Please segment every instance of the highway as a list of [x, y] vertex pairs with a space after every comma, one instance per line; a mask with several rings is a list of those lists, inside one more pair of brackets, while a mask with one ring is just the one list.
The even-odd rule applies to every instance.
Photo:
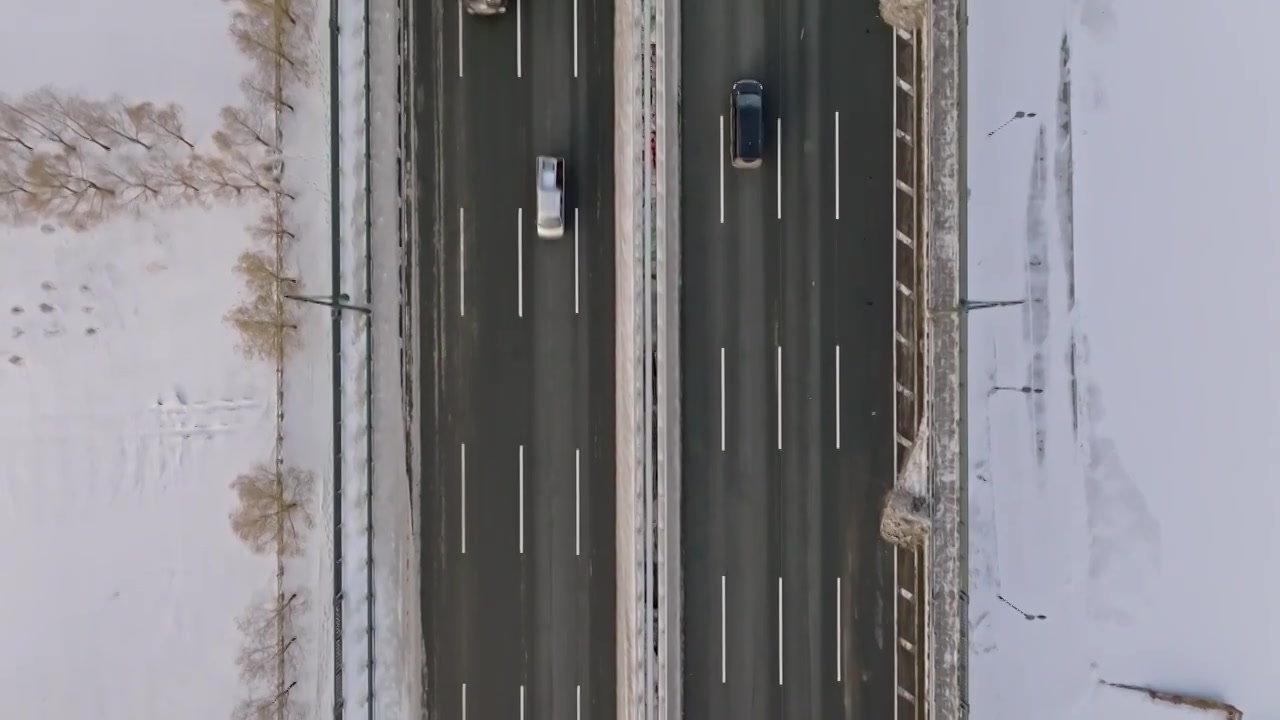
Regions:
[[[416, 38], [414, 116], [420, 143], [415, 154], [419, 224], [422, 493], [422, 604], [426, 662], [426, 716], [451, 720], [606, 718], [615, 716], [614, 401], [613, 19], [610, 0], [512, 0], [506, 15], [479, 18], [464, 13], [458, 0], [433, 0], [414, 5]], [[560, 155], [567, 160], [566, 233], [560, 240], [541, 239], [535, 234], [535, 156]]]
[[[879, 502], [893, 483], [892, 156], [891, 31], [878, 17], [876, 0], [707, 0], [682, 3], [681, 180], [683, 439], [684, 715], [696, 720], [775, 720], [779, 718], [888, 720], [894, 717], [892, 551], [878, 536]], [[729, 86], [742, 77], [763, 82], [767, 125], [763, 168], [738, 171], [729, 165]]]

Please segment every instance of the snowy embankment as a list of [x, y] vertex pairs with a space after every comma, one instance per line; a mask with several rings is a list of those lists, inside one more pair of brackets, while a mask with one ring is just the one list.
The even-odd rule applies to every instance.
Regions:
[[970, 313], [971, 702], [973, 718], [1018, 719], [1225, 717], [1149, 701], [1100, 681], [1230, 701], [1250, 718], [1280, 714], [1273, 681], [1280, 631], [1266, 620], [1280, 590], [1280, 573], [1249, 559], [1280, 542], [1271, 511], [1280, 501], [1274, 482], [1273, 438], [1280, 432], [1274, 335], [1261, 331], [1280, 298], [1274, 279], [1280, 255], [1267, 231], [1280, 225], [1280, 212], [1269, 195], [1279, 151], [1267, 144], [1269, 110], [1280, 96], [1259, 74], [1280, 60], [1269, 31], [1280, 9], [1261, 0], [1242, 0], [1229, 16], [1213, 8], [1142, 0], [1123, 4], [970, 0], [970, 295], [987, 300], [1025, 300], [1023, 308], [994, 308]]
[[[283, 271], [274, 258], [285, 231], [272, 221], [278, 193], [274, 128], [259, 43], [250, 64], [231, 39], [232, 7], [218, 3], [187, 5], [130, 0], [101, 13], [57, 1], [10, 6], [0, 48], [6, 67], [40, 68], [7, 87], [0, 119], [5, 139], [0, 165], [4, 196], [0, 284], [7, 322], [0, 344], [0, 450], [6, 459], [0, 480], [0, 568], [7, 583], [4, 704], [13, 716], [124, 719], [167, 717], [226, 718], [289, 701], [291, 714], [315, 712], [323, 705], [324, 685], [312, 668], [324, 664], [322, 615], [301, 612], [296, 641], [277, 638], [280, 581], [275, 548], [301, 548], [302, 556], [287, 563], [288, 615], [307, 606], [324, 579], [321, 547], [304, 533], [270, 532], [270, 508], [281, 504], [268, 481], [281, 454], [279, 418], [306, 416], [281, 405], [276, 350], [288, 345], [296, 367], [322, 344], [303, 319], [295, 330], [276, 311]], [[317, 447], [303, 424], [283, 431], [295, 447]], [[240, 41], [261, 40], [264, 25], [243, 24]], [[282, 695], [275, 666], [298, 667]], [[291, 153], [301, 161], [317, 155], [304, 141]], [[292, 478], [313, 469], [303, 451]], [[285, 193], [301, 198], [313, 188], [304, 181]], [[306, 516], [325, 512], [300, 496]], [[268, 6], [239, 7], [253, 20]]]
[[408, 440], [411, 424], [404, 383], [407, 357], [400, 333], [404, 303], [401, 282], [408, 276], [399, 223], [402, 204], [398, 159], [401, 133], [398, 87], [401, 55], [400, 4], [393, 0], [344, 0], [337, 4], [338, 58], [336, 80], [338, 148], [337, 164], [339, 268], [334, 295], [345, 294], [359, 311], [344, 311], [340, 317], [341, 499], [341, 699], [347, 717], [388, 718], [417, 717], [420, 700], [421, 641], [418, 626], [418, 568]]

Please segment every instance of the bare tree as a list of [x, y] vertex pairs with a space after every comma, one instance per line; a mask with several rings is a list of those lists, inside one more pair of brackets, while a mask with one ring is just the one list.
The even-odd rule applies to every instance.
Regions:
[[96, 146], [103, 151], [109, 152], [113, 148], [101, 139], [107, 132], [103, 124], [106, 108], [102, 103], [59, 92], [51, 88], [46, 87], [24, 97], [23, 102], [30, 112], [44, 118], [49, 125], [58, 127], [65, 137], [78, 139]]
[[306, 70], [300, 56], [295, 55], [293, 48], [287, 37], [282, 23], [278, 22], [275, 13], [263, 13], [244, 10], [238, 10], [233, 15], [231, 33], [241, 51], [262, 68], [273, 68], [278, 61], [289, 74], [299, 76]]
[[255, 693], [253, 697], [240, 701], [232, 711], [232, 720], [291, 720], [299, 715], [294, 704], [289, 702], [289, 694], [298, 681], [292, 681], [284, 689], [279, 691], [273, 690], [261, 693]]
[[155, 112], [154, 104], [148, 102], [132, 104], [116, 99], [104, 107], [100, 120], [101, 126], [106, 133], [148, 150], [152, 150], [157, 141], [154, 125], [150, 120]]
[[222, 127], [213, 136], [214, 143], [222, 152], [229, 152], [238, 148], [260, 147], [269, 150], [275, 149], [274, 133], [261, 106], [253, 106], [247, 109], [228, 106], [223, 108], [220, 113]]
[[28, 139], [24, 144], [34, 148], [37, 142], [46, 142], [54, 144], [66, 152], [75, 152], [79, 150], [70, 133], [62, 129], [62, 124], [58, 119], [47, 114], [47, 109], [31, 102], [29, 96], [15, 103], [7, 100], [0, 101], [0, 112], [13, 118], [18, 125], [15, 133]]
[[20, 148], [27, 152], [34, 152], [35, 148], [29, 140], [30, 132], [25, 120], [9, 103], [0, 101], [0, 142], [7, 148]]
[[278, 193], [291, 200], [295, 197], [280, 187], [281, 163], [274, 157], [256, 158], [240, 149], [233, 149], [219, 156], [202, 158], [198, 165], [203, 184], [215, 195], [230, 197], [241, 197], [247, 192], [267, 195]]
[[241, 4], [244, 12], [266, 16], [278, 15], [281, 20], [291, 26], [297, 25], [299, 19], [295, 11], [293, 0], [227, 0], [229, 2]]
[[54, 218], [82, 230], [104, 221], [119, 207], [119, 187], [115, 179], [102, 173], [78, 152], [47, 153], [38, 151], [29, 161], [23, 174], [29, 193], [24, 196], [25, 208], [34, 215]]
[[306, 609], [306, 598], [297, 592], [280, 591], [265, 602], [254, 602], [238, 620], [237, 625], [244, 641], [236, 661], [244, 678], [248, 683], [265, 676], [286, 675], [291, 669], [298, 639], [296, 618]]
[[269, 75], [267, 69], [258, 68], [254, 73], [243, 78], [241, 82], [241, 88], [251, 105], [285, 109], [291, 112], [295, 110], [294, 106], [287, 101], [282, 84], [278, 84]]
[[162, 106], [158, 106], [151, 104], [146, 105], [147, 114], [146, 121], [160, 141], [176, 141], [184, 145], [189, 150], [193, 150], [195, 146], [186, 136], [180, 107], [173, 103]]
[[163, 153], [153, 159], [150, 166], [154, 174], [153, 181], [161, 187], [164, 193], [182, 200], [193, 201], [199, 200], [201, 192], [205, 187], [201, 158], [193, 155], [184, 157]]
[[249, 229], [252, 239], [273, 244], [283, 241], [296, 239], [296, 235], [287, 228], [282, 218], [278, 217], [274, 207], [269, 207], [261, 213], [258, 219]]
[[247, 358], [256, 358], [275, 362], [292, 350], [297, 345], [297, 327], [288, 308], [268, 296], [259, 295], [232, 310], [225, 318], [240, 332], [240, 349]]
[[247, 251], [239, 256], [235, 270], [244, 278], [246, 285], [255, 295], [262, 294], [269, 294], [279, 289], [284, 285], [290, 286], [290, 291], [296, 284], [296, 278], [285, 275], [281, 270], [277, 270], [276, 259], [261, 251]]
[[301, 551], [301, 536], [303, 531], [314, 526], [314, 519], [308, 507], [314, 488], [314, 476], [309, 472], [289, 467], [278, 469], [266, 464], [258, 464], [251, 472], [241, 475], [234, 480], [231, 487], [237, 493], [238, 503], [230, 516], [233, 532], [256, 553], [271, 552], [280, 556], [297, 556]]
[[157, 165], [148, 158], [122, 157], [114, 160], [111, 164], [103, 166], [102, 172], [113, 179], [118, 193], [118, 199], [122, 206], [136, 211], [147, 204], [156, 204], [169, 201], [175, 205], [188, 198], [181, 188], [175, 188], [167, 183], [163, 168]]

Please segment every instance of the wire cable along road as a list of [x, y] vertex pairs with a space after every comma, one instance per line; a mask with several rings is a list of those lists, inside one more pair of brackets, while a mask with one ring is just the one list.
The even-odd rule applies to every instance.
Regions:
[[[891, 29], [879, 19], [876, 0], [687, 0], [681, 4], [681, 233], [682, 503], [684, 717], [697, 720], [860, 719], [894, 717], [892, 552], [878, 534], [880, 502], [893, 483], [892, 266]], [[730, 164], [735, 116], [729, 105], [730, 88], [741, 79], [758, 80], [764, 87], [764, 164], [756, 169], [736, 169]]]
[[[469, 14], [463, 0], [430, 0], [415, 7], [415, 108], [419, 279], [422, 490], [422, 602], [428, 717], [474, 720], [609, 718], [616, 716], [614, 480], [614, 329], [613, 20], [610, 0], [510, 0], [502, 14]], [[537, 235], [535, 157], [565, 158], [564, 237], [552, 239]]]

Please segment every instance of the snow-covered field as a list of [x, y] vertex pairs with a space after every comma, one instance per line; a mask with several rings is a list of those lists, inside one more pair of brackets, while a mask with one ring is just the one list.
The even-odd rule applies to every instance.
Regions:
[[1229, 701], [1251, 718], [1280, 717], [1275, 680], [1280, 664], [1280, 628], [1271, 615], [1280, 602], [1280, 571], [1263, 561], [1280, 545], [1276, 449], [1280, 430], [1280, 372], [1272, 323], [1280, 306], [1279, 146], [1272, 137], [1280, 92], [1267, 74], [1280, 63], [1273, 32], [1280, 6], [1268, 0], [1235, 0], [1227, 13], [1221, 5], [1156, 0], [969, 0], [968, 73], [969, 297], [973, 300], [1028, 300], [1025, 305], [971, 311], [968, 343], [971, 565], [970, 716], [987, 720], [1171, 719], [1182, 712], [1100, 684], [1103, 680]]
[[[209, 208], [149, 209], [136, 218], [119, 217], [80, 234], [49, 224], [0, 229], [0, 571], [5, 589], [0, 595], [0, 690], [6, 717], [123, 720], [178, 717], [223, 720], [250, 693], [236, 663], [244, 642], [236, 621], [248, 607], [276, 593], [276, 559], [254, 554], [231, 533], [232, 480], [273, 456], [279, 406], [274, 363], [246, 359], [237, 349], [238, 335], [223, 318], [247, 293], [235, 261], [253, 242], [247, 229], [265, 206], [260, 201], [210, 203]], [[229, 36], [229, 4], [127, 0], [106, 5], [60, 0], [23, 0], [8, 7], [0, 38], [0, 63], [10, 69], [3, 92], [10, 99], [45, 86], [97, 100], [175, 102], [181, 107], [196, 152], [207, 150], [222, 107], [245, 105], [239, 84], [251, 67]], [[290, 696], [297, 717], [331, 714], [333, 690], [332, 567], [332, 409], [329, 314], [321, 307], [296, 310], [299, 344], [285, 366], [284, 462], [314, 474], [316, 491], [310, 501], [315, 531], [303, 537], [304, 554], [286, 565], [286, 586], [305, 595]], [[285, 190], [298, 198], [290, 207], [289, 228], [298, 236], [287, 263], [304, 293], [330, 293], [328, 107], [325, 56], [327, 5], [317, 4], [319, 33], [301, 50], [320, 70], [315, 80], [291, 97], [300, 112], [284, 123]]]

